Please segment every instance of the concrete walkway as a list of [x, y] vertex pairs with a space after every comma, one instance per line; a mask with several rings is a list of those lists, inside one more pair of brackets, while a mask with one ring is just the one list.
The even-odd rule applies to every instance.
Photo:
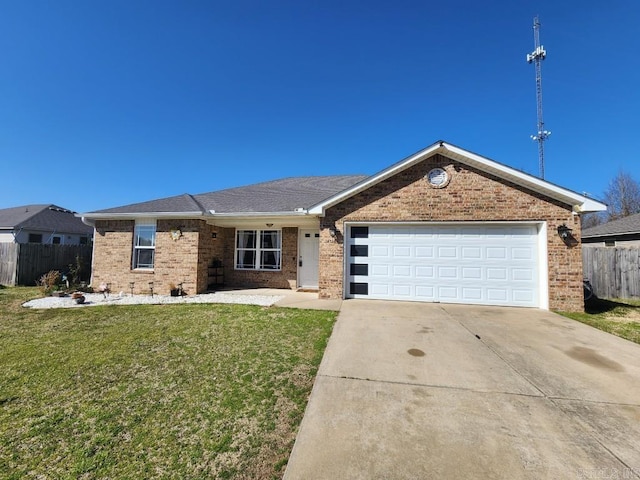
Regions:
[[281, 307], [307, 309], [339, 311], [343, 301], [339, 299], [318, 299], [318, 292], [304, 292], [292, 290], [268, 288], [240, 289], [229, 288], [221, 290], [221, 292], [230, 293], [237, 295], [251, 295], [280, 296], [284, 297], [273, 305]]
[[324, 357], [284, 476], [285, 480], [358, 479], [635, 479], [640, 478], [640, 346], [549, 312], [527, 309], [375, 301], [345, 300]]

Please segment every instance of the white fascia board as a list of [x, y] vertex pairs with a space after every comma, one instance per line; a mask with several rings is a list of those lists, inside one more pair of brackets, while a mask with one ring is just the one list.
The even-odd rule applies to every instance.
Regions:
[[[442, 144], [445, 156], [453, 157], [455, 159], [472, 166], [476, 166], [480, 169], [494, 174], [499, 177], [503, 178], [573, 206], [578, 213], [582, 213], [600, 211], [605, 211], [607, 207], [606, 205], [593, 199], [556, 185], [534, 176], [514, 169], [502, 164], [452, 145], [443, 142]], [[453, 155], [447, 155], [450, 151]]]
[[597, 201], [533, 176], [442, 141], [440, 141], [410, 156], [338, 194], [310, 208], [308, 213], [323, 216], [326, 209], [331, 207], [424, 160], [438, 153], [450, 158], [492, 174], [572, 206], [575, 212], [583, 213], [607, 210], [606, 205]]
[[151, 218], [182, 219], [200, 217], [206, 215], [200, 211], [194, 211], [192, 212], [148, 212], [126, 213], [87, 213], [75, 214], [76, 217], [83, 218], [90, 220], [117, 220], [143, 218]]
[[212, 210], [210, 210], [210, 215], [217, 218], [218, 217], [224, 218], [227, 217], [236, 217], [241, 218], [252, 217], [256, 217], [260, 218], [265, 217], [302, 217], [308, 215], [307, 211], [281, 212], [247, 212], [225, 213], [216, 213]]

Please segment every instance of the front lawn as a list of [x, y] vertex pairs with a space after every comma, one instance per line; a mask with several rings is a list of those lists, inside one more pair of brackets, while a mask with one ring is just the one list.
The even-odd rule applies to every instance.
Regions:
[[585, 307], [585, 313], [578, 313], [558, 312], [565, 316], [626, 339], [636, 343], [640, 343], [640, 300], [608, 300], [596, 298], [588, 302]]
[[0, 288], [0, 479], [37, 478], [75, 479], [124, 478], [203, 479], [207, 478], [268, 479], [281, 477], [293, 444], [317, 368], [335, 320], [334, 312], [228, 305], [203, 305], [111, 306], [71, 309], [29, 310], [20, 306], [23, 301], [40, 296], [36, 288]]

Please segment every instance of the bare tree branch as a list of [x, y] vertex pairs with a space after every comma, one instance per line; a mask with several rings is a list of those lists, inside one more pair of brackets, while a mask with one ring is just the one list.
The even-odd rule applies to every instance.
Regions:
[[625, 217], [640, 212], [640, 184], [627, 173], [621, 169], [618, 174], [613, 178], [604, 194], [604, 199], [608, 206], [607, 215], [607, 220], [609, 221]]

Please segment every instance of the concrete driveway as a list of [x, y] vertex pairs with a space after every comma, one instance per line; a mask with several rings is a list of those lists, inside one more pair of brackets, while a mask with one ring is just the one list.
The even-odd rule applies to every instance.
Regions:
[[319, 372], [284, 478], [288, 480], [345, 479], [633, 479], [640, 478], [640, 346], [549, 312], [531, 309], [355, 300], [344, 301]]

